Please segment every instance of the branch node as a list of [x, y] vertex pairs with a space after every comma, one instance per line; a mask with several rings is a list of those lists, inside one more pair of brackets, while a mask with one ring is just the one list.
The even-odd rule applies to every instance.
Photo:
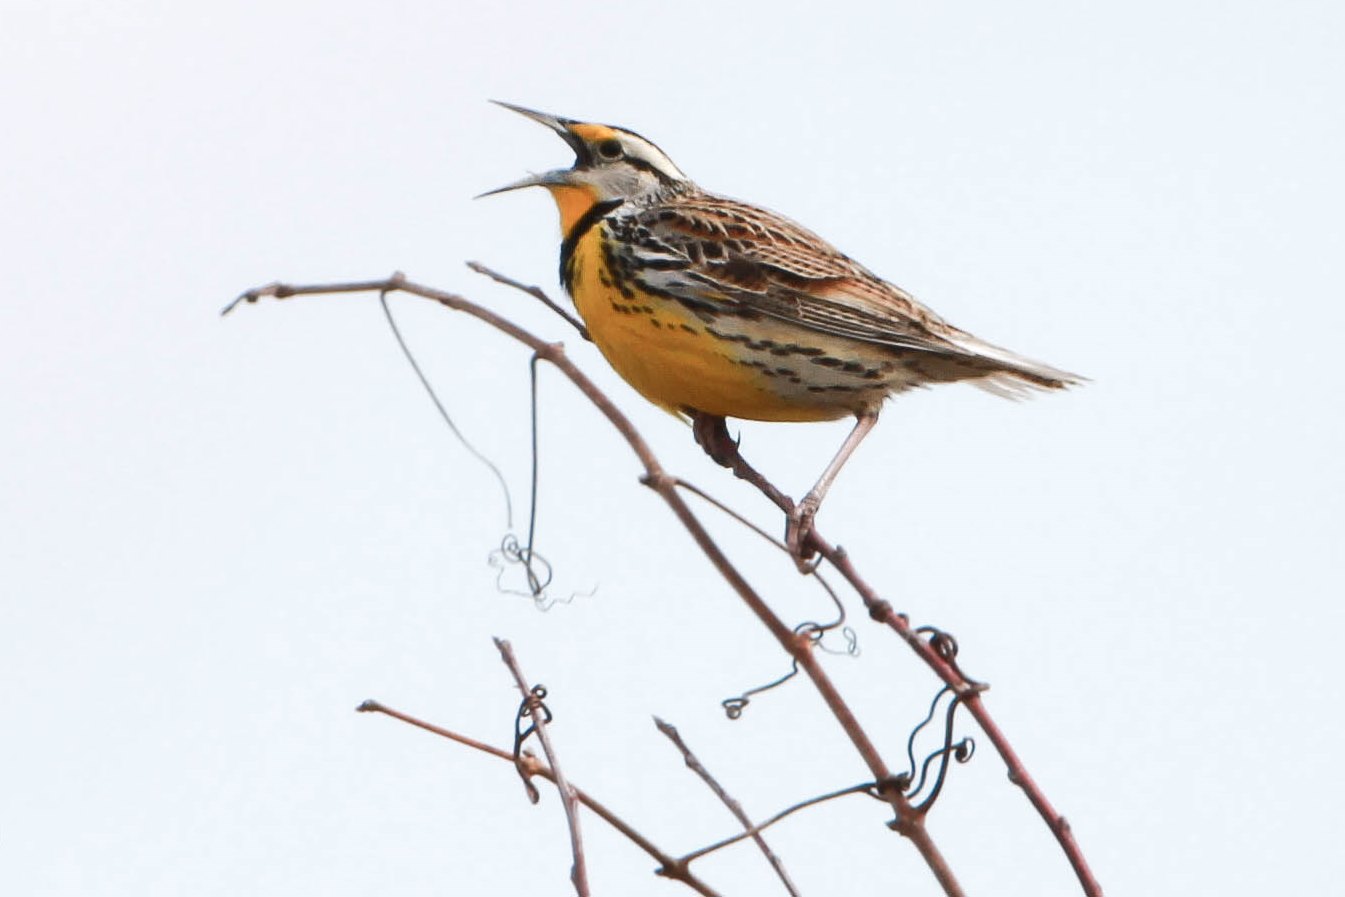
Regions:
[[[238, 305], [269, 297], [280, 299], [303, 295], [404, 291], [471, 316], [551, 360], [621, 434], [646, 468], [639, 482], [659, 492], [711, 562], [777, 640], [805, 670], [878, 781], [891, 779], [884, 762], [819, 664], [808, 639], [785, 626], [719, 548], [677, 493], [677, 480], [665, 472], [636, 428], [555, 343], [545, 342], [504, 317], [458, 295], [412, 282], [398, 271], [383, 280], [330, 284], [291, 285], [277, 282], [242, 293], [222, 312], [226, 314]], [[967, 678], [957, 666], [955, 642], [913, 631], [905, 614], [896, 613], [860, 575], [844, 550], [832, 546], [814, 529], [808, 535], [808, 546], [831, 562], [861, 597], [873, 618], [894, 630], [959, 698], [965, 694], [968, 708], [1008, 766], [1010, 781], [1025, 791], [1029, 800], [1054, 832], [1088, 895], [1101, 893], [1067, 824], [1054, 810], [978, 697], [985, 686]], [[956, 881], [925, 829], [923, 814], [887, 785], [882, 790], [898, 814], [892, 827], [912, 840], [948, 894], [961, 894]], [[545, 724], [535, 730], [551, 762], [552, 775], [566, 807], [576, 865], [583, 863], [575, 811], [576, 794], [562, 779], [547, 741]], [[537, 297], [571, 323], [582, 336], [590, 338], [582, 324], [546, 298], [540, 289], [523, 285], [473, 264], [472, 269]], [[660, 855], [641, 842], [661, 865], [659, 874], [686, 881], [702, 895], [714, 893], [685, 873], [686, 865]], [[486, 750], [520, 766], [520, 774], [540, 774], [545, 768], [532, 754], [520, 752], [516, 743], [514, 752]], [[787, 514], [795, 504], [769, 484], [753, 483]], [[371, 700], [356, 708], [361, 712], [381, 712], [429, 728]], [[521, 691], [530, 691], [515, 663], [509, 664]], [[746, 703], [746, 696], [725, 704], [731, 716]], [[951, 746], [956, 760], [962, 757], [962, 748]], [[502, 655], [508, 653], [507, 643], [499, 643]], [[452, 739], [471, 744], [467, 739], [449, 734]]]
[[535, 352], [536, 357], [540, 358], [549, 362], [554, 363], [557, 359], [565, 354], [565, 347], [563, 342], [555, 341], [546, 344]]
[[682, 755], [685, 765], [698, 775], [742, 825], [745, 831], [758, 847], [791, 897], [799, 897], [798, 892], [779, 858], [770, 848], [760, 830], [751, 820], [742, 807], [711, 774], [694, 754], [674, 726], [655, 716], [654, 721], [658, 730], [673, 743]]
[[685, 881], [689, 871], [687, 862], [680, 860], [671, 860], [661, 865], [654, 870], [655, 875], [675, 880], [681, 880]]
[[871, 793], [876, 797], [884, 799], [891, 793], [904, 794], [911, 785], [911, 776], [907, 772], [887, 777], [873, 784]]
[[675, 489], [678, 481], [660, 468], [647, 469], [639, 478], [639, 482], [644, 485], [661, 494], [665, 494]]

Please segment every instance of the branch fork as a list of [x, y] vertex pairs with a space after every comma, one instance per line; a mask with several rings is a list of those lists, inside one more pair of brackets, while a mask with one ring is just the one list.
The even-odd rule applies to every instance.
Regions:
[[[807, 676], [879, 784], [869, 787], [892, 807], [895, 815], [890, 825], [914, 845], [947, 895], [962, 895], [962, 889], [925, 826], [925, 807], [912, 806], [878, 751], [818, 661], [812, 640], [783, 622], [723, 552], [679, 494], [680, 481], [664, 470], [649, 445], [615, 404], [571, 361], [562, 344], [543, 340], [504, 317], [456, 294], [415, 283], [398, 272], [382, 280], [316, 285], [291, 285], [277, 282], [245, 292], [222, 311], [227, 314], [243, 302], [252, 303], [264, 297], [283, 299], [302, 295], [405, 292], [434, 301], [479, 320], [520, 343], [561, 372], [600, 411], [625, 440], [644, 468], [640, 481], [658, 494], [686, 529], [702, 553]], [[861, 577], [848, 553], [827, 541], [814, 525], [796, 535], [799, 562], [807, 551], [834, 567], [860, 596], [870, 616], [904, 641], [966, 707], [1006, 763], [1011, 781], [1023, 790], [1052, 832], [1077, 875], [1083, 892], [1091, 897], [1102, 893], [1066, 821], [1051, 805], [985, 707], [982, 694], [986, 686], [963, 675], [947, 645], [926, 639]], [[594, 806], [566, 783], [556, 766], [544, 724], [536, 728], [551, 765], [549, 778], [556, 782], [565, 803], [575, 861], [571, 877], [579, 894], [587, 894], [577, 814], [578, 803]], [[732, 449], [730, 455], [721, 443], [717, 460], [757, 487], [767, 499], [791, 516], [796, 504], [749, 466], [725, 431], [723, 436]], [[668, 857], [628, 827], [622, 833], [660, 860], [660, 874], [681, 880], [703, 895], [715, 893], [685, 870], [687, 861]], [[537, 288], [528, 286], [471, 262], [474, 271], [538, 298], [587, 338], [586, 328]], [[398, 715], [378, 705], [368, 704], [360, 708]], [[526, 680], [516, 671], [518, 686], [527, 693]], [[471, 742], [442, 730], [436, 730], [458, 741]], [[501, 643], [501, 656], [507, 656], [507, 643]], [[434, 727], [400, 716], [426, 729]], [[472, 742], [474, 748], [497, 752]]]

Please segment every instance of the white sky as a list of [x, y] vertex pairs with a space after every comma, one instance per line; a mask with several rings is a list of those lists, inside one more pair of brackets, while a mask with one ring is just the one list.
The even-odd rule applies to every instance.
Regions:
[[[754, 815], [864, 778], [864, 771], [802, 682], [755, 701], [741, 722], [725, 722], [717, 701], [781, 673], [786, 664], [637, 476], [636, 460], [555, 374], [544, 375], [541, 543], [565, 591], [598, 591], [547, 614], [497, 593], [485, 557], [504, 532], [497, 488], [436, 420], [369, 297], [267, 303], [220, 321], [216, 311], [240, 289], [267, 281], [369, 278], [395, 270], [471, 296], [558, 340], [627, 408], [668, 465], [776, 526], [760, 502], [699, 456], [683, 426], [644, 404], [534, 303], [466, 272], [468, 258], [554, 288], [555, 212], [540, 191], [471, 202], [476, 193], [571, 158], [545, 130], [484, 102], [491, 97], [640, 130], [705, 186], [790, 213], [977, 335], [1094, 378], [1088, 388], [1015, 406], [960, 386], [899, 399], [840, 480], [819, 521], [901, 610], [958, 634], [967, 671], [994, 683], [989, 705], [1075, 831], [1110, 894], [1315, 892], [1345, 874], [1338, 845], [1343, 729], [1332, 688], [1340, 676], [1343, 445], [1336, 358], [1345, 320], [1343, 9], [1334, 3], [696, 4], [219, 4], [7, 2], [0, 4], [0, 239], [8, 298], [0, 307], [0, 669], [6, 722], [0, 744], [0, 874], [6, 894], [568, 894], [568, 854], [554, 793], [529, 807], [511, 769], [390, 721], [350, 712], [367, 696], [504, 745], [517, 699], [488, 636], [512, 638], [528, 676], [548, 684], [567, 772], [675, 853], [735, 829], [648, 720], [667, 717]], [[984, 740], [973, 764], [956, 770], [929, 827], [972, 894], [1076, 894], [1065, 861]], [[518, 501], [527, 499], [526, 354], [472, 322], [402, 298], [399, 319], [463, 429], [507, 471]], [[884, 828], [880, 805], [853, 798], [789, 822], [770, 836], [805, 894], [937, 893], [912, 849]], [[864, 656], [828, 664], [895, 765], [934, 683], [893, 640], [855, 613]], [[843, 424], [743, 426], [745, 451], [792, 492], [807, 487], [845, 431]], [[673, 893], [646, 858], [587, 819], [591, 872], [599, 894]], [[728, 544], [790, 621], [826, 612], [782, 562], [718, 522]], [[725, 893], [772, 893], [762, 860], [746, 849], [700, 870]]]

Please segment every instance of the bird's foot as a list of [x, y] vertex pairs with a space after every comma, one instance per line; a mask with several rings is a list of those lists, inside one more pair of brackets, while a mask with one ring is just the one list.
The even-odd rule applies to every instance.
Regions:
[[787, 548], [797, 567], [801, 573], [811, 573], [816, 567], [815, 550], [811, 543], [814, 519], [820, 505], [820, 501], [811, 492], [788, 513], [785, 539]]
[[730, 436], [724, 418], [689, 409], [685, 409], [691, 420], [695, 441], [716, 463], [732, 471], [735, 477], [743, 480], [760, 491], [765, 497], [786, 513], [791, 514], [795, 511], [794, 502], [771, 483], [743, 458], [739, 450], [739, 441]]
[[725, 419], [721, 417], [697, 413], [693, 417], [693, 435], [698, 445], [718, 464], [726, 468], [735, 469], [742, 461], [739, 451], [739, 441], [732, 438], [727, 429]]

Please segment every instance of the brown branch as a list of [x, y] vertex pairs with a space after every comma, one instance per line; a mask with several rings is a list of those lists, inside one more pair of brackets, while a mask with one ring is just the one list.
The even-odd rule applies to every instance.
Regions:
[[986, 686], [969, 681], [960, 669], [911, 628], [908, 619], [880, 597], [874, 588], [861, 577], [844, 549], [830, 544], [814, 529], [811, 534], [811, 544], [852, 586], [861, 597], [872, 619], [886, 625], [900, 636], [923, 661], [961, 698], [964, 705], [990, 740], [1006, 765], [1010, 781], [1019, 787], [1046, 823], [1075, 872], [1084, 893], [1090, 897], [1101, 897], [1102, 891], [1066, 819], [1056, 810], [1025, 766], [981, 699]]
[[661, 495], [716, 569], [805, 672], [877, 781], [882, 795], [896, 812], [893, 828], [913, 842], [947, 894], [952, 897], [963, 893], [953, 873], [926, 830], [922, 816], [914, 811], [872, 742], [822, 668], [813, 651], [813, 642], [807, 633], [794, 633], [774, 613], [729, 560], [676, 492], [676, 480], [661, 472], [647, 475], [643, 481]]
[[456, 294], [414, 283], [398, 272], [383, 281], [368, 281], [345, 284], [293, 286], [276, 282], [244, 293], [224, 310], [226, 314], [242, 302], [252, 303], [265, 296], [280, 299], [304, 295], [403, 291], [426, 298], [479, 319], [532, 349], [540, 357], [551, 363], [575, 385], [619, 432], [646, 469], [641, 481], [661, 496], [710, 562], [765, 627], [806, 672], [878, 783], [881, 795], [895, 810], [893, 828], [913, 842], [949, 897], [960, 897], [963, 893], [953, 873], [925, 829], [923, 817], [914, 811], [871, 741], [820, 666], [812, 651], [813, 643], [806, 633], [797, 635], [781, 621], [735, 567], [677, 492], [677, 479], [666, 473], [647, 443], [624, 414], [567, 356], [562, 344], [546, 342], [503, 317]]
[[[1065, 818], [1055, 809], [1026, 768], [980, 698], [984, 686], [970, 682], [911, 628], [905, 616], [900, 614], [861, 577], [843, 548], [830, 544], [813, 525], [808, 534], [807, 545], [840, 572], [861, 597], [872, 618], [891, 627], [931, 668], [957, 694], [995, 747], [1008, 768], [1010, 781], [1020, 787], [1047, 824], [1078, 877], [1084, 892], [1089, 897], [1101, 897], [1102, 892]], [[723, 460], [717, 459], [737, 477], [752, 485], [788, 516], [795, 503], [748, 463], [725, 430], [717, 447], [730, 449]], [[560, 309], [540, 287], [528, 287], [476, 263], [469, 263], [473, 270], [532, 295], [553, 309]], [[680, 485], [720, 508], [770, 540], [775, 540], [715, 499], [688, 483], [679, 480]]]
[[[634, 426], [596, 386], [566, 357], [562, 344], [545, 342], [502, 317], [457, 295], [410, 282], [400, 272], [385, 280], [325, 285], [293, 286], [277, 283], [246, 292], [223, 310], [226, 314], [243, 301], [254, 302], [263, 297], [286, 298], [293, 296], [339, 293], [405, 291], [473, 316], [529, 347], [563, 373], [618, 430], [646, 469], [642, 481], [661, 496], [713, 565], [783, 647], [803, 668], [877, 780], [879, 793], [897, 811], [892, 827], [913, 841], [948, 894], [961, 894], [960, 887], [924, 827], [923, 815], [915, 812], [899, 789], [873, 745], [819, 665], [806, 635], [797, 637], [771, 610], [730, 562], [677, 493], [677, 480], [666, 473]], [[962, 698], [1009, 766], [1011, 778], [1024, 789], [1057, 838], [1089, 896], [1101, 893], [1066, 823], [1050, 805], [989, 716], [977, 694], [984, 686], [971, 682], [937, 652], [861, 578], [842, 549], [830, 545], [815, 529], [810, 530], [808, 545], [840, 571], [861, 596], [873, 619], [888, 624]], [[473, 269], [535, 296], [539, 291], [474, 264]], [[786, 510], [778, 489], [761, 490]]]
[[[704, 897], [721, 897], [716, 891], [689, 870], [690, 859], [673, 857], [663, 851], [606, 806], [575, 785], [569, 784], [576, 800], [656, 861], [659, 865], [656, 874], [685, 884]], [[437, 726], [371, 700], [366, 700], [355, 709], [359, 712], [377, 712], [513, 764], [514, 756], [512, 752], [477, 740], [445, 728]], [[530, 754], [525, 754], [523, 760], [526, 772], [556, 783], [556, 775], [551, 768]]]
[[[911, 628], [906, 617], [895, 610], [859, 573], [845, 550], [828, 542], [813, 526], [808, 535], [807, 548], [836, 568], [860, 596], [872, 619], [885, 624], [903, 638], [916, 654], [957, 694], [995, 747], [1008, 768], [1010, 781], [1020, 787], [1052, 832], [1075, 872], [1087, 897], [1101, 897], [1102, 892], [1065, 818], [1055, 809], [1026, 768], [980, 698], [980, 694], [987, 686], [971, 681], [927, 641]], [[727, 458], [719, 461], [738, 477], [753, 485], [785, 514], [790, 514], [794, 504], [745, 461], [738, 452], [736, 444], [727, 440]], [[702, 497], [764, 536], [765, 532], [696, 487], [683, 483], [683, 487]]]
[[497, 272], [478, 262], [470, 261], [466, 264], [470, 270], [483, 275], [499, 283], [515, 288], [536, 298], [575, 329], [584, 340], [592, 342], [592, 338], [587, 328], [582, 322], [553, 300], [541, 287], [534, 285], [527, 285]]
[[693, 753], [676, 728], [658, 717], [654, 717], [655, 725], [661, 733], [671, 740], [681, 753], [686, 766], [699, 776], [744, 827], [746, 836], [750, 836], [780, 879], [786, 890], [793, 897], [800, 897], [781, 860], [774, 852], [738, 802], [724, 789]]
[[763, 539], [781, 551], [787, 554], [789, 550], [785, 542], [771, 535], [767, 531], [750, 520], [745, 516], [699, 487], [679, 476], [676, 480], [677, 487], [689, 492], [723, 513], [745, 528], [755, 533]]
[[748, 830], [726, 838], [687, 854], [680, 859], [684, 862], [689, 863], [701, 857], [734, 844], [765, 830], [793, 814], [809, 807], [840, 797], [863, 792], [873, 797], [876, 787], [874, 783], [864, 783], [824, 794], [798, 802], [778, 812], [761, 823], [752, 825]]
[[532, 724], [553, 773], [552, 779], [560, 795], [569, 831], [573, 861], [571, 879], [579, 897], [590, 897], [580, 823], [578, 817], [578, 801], [572, 788], [565, 779], [549, 735], [545, 711], [540, 698], [529, 684], [522, 672], [511, 645], [507, 640], [496, 637], [493, 641], [503, 661], [510, 671], [528, 709]]
[[[1066, 820], [1054, 807], [1029, 772], [981, 699], [980, 694], [988, 686], [968, 680], [958, 667], [950, 662], [925, 639], [912, 629], [906, 617], [895, 610], [859, 573], [845, 550], [828, 542], [814, 526], [808, 534], [807, 547], [838, 570], [860, 596], [872, 619], [886, 625], [898, 634], [912, 649], [960, 698], [1007, 765], [1010, 782], [1019, 786], [1046, 823], [1078, 877], [1084, 893], [1090, 897], [1101, 897], [1102, 891]], [[794, 504], [737, 454], [737, 445], [730, 442], [732, 459], [722, 463], [738, 477], [757, 487], [765, 497], [787, 515]], [[683, 487], [702, 497], [764, 536], [761, 530], [696, 487], [683, 483]]]

